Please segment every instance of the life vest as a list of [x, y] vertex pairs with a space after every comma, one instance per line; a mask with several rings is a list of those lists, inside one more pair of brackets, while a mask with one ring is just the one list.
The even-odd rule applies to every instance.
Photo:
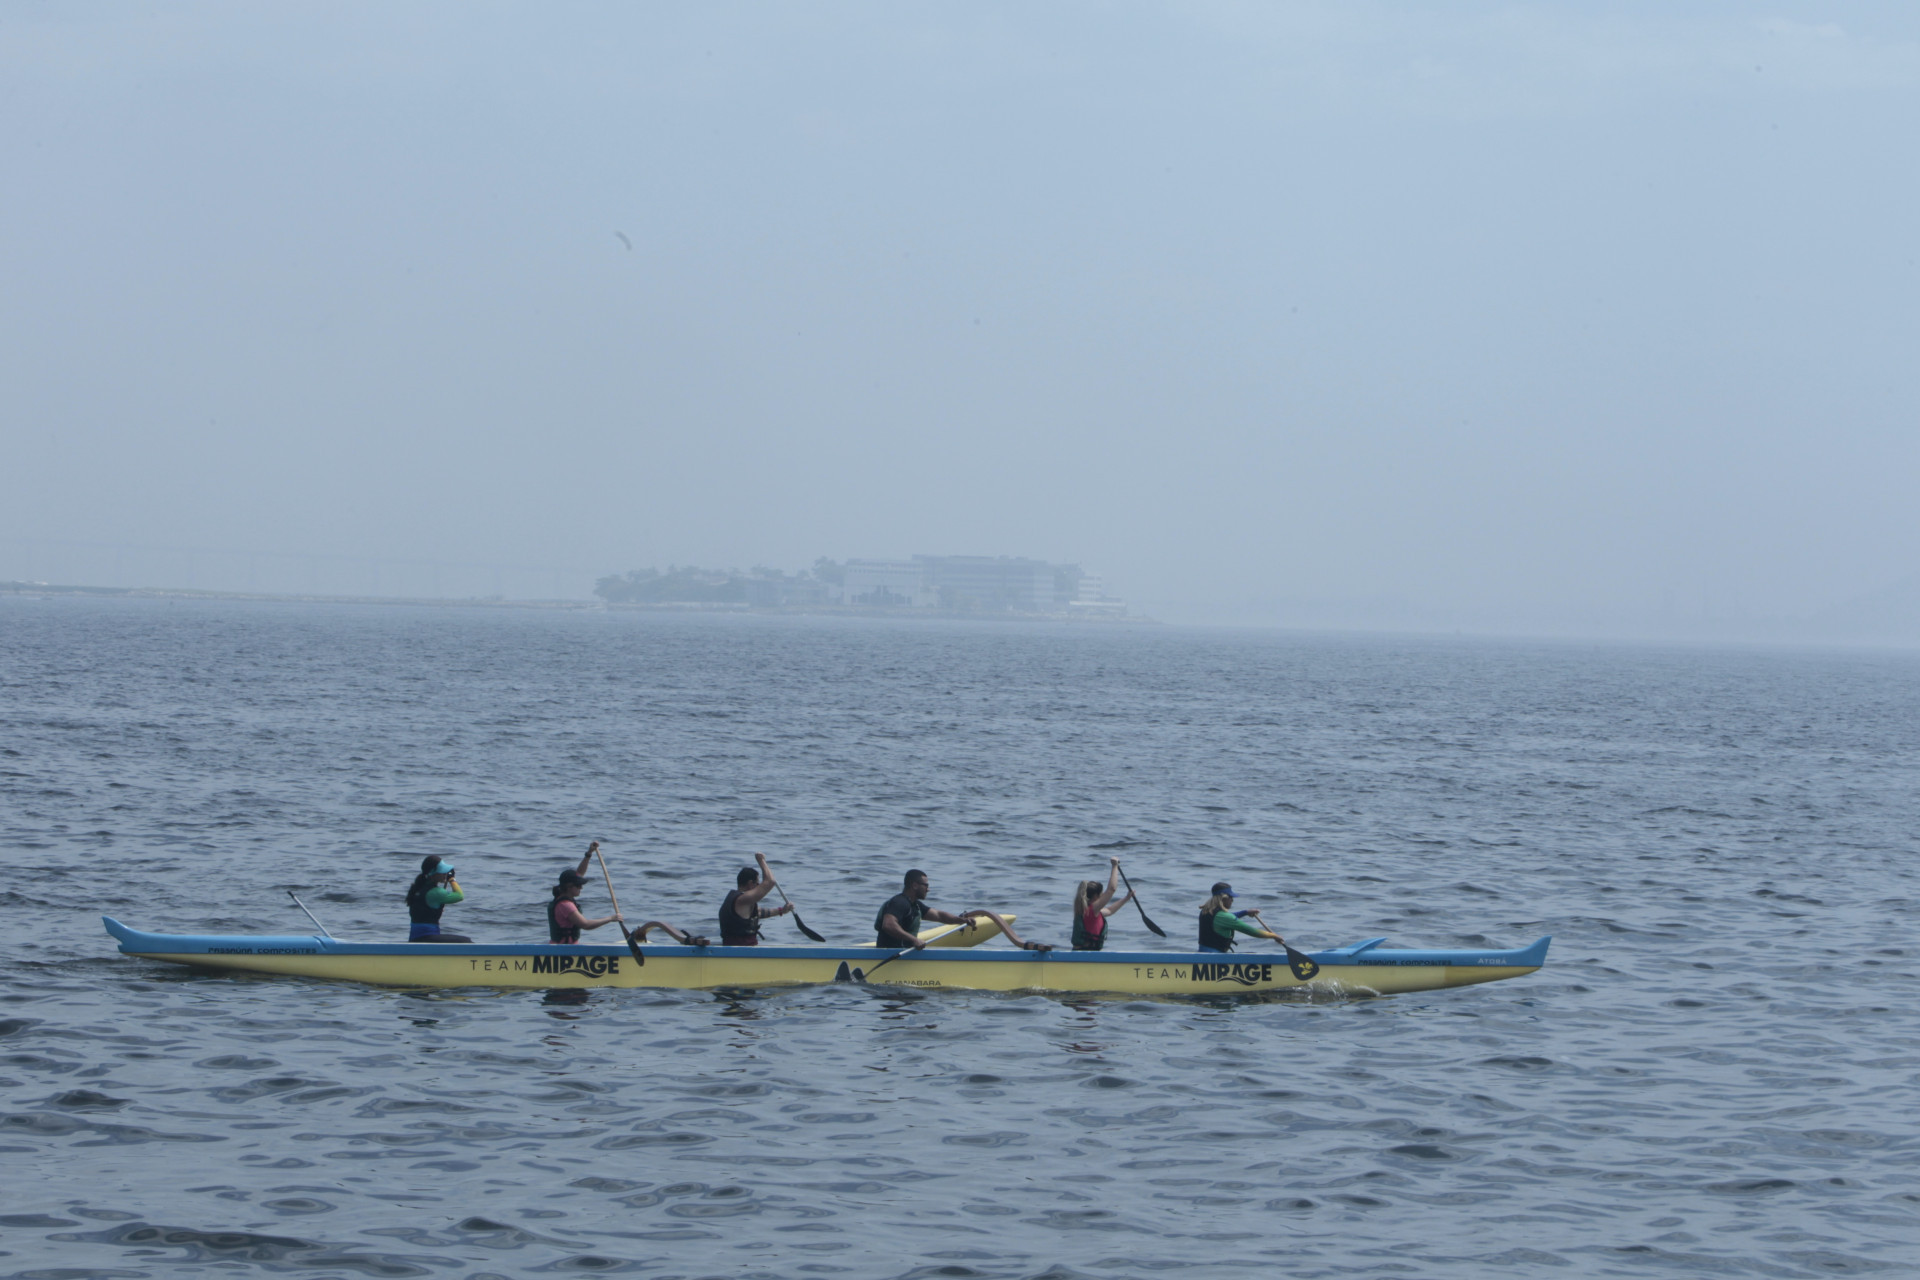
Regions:
[[1234, 934], [1222, 936], [1214, 930], [1214, 916], [1218, 913], [1202, 910], [1199, 915], [1198, 945], [1201, 950], [1230, 951], [1233, 947], [1236, 939]]
[[760, 931], [759, 908], [755, 905], [753, 918], [741, 918], [734, 909], [741, 890], [737, 888], [726, 894], [718, 914], [721, 945], [736, 946], [747, 946], [758, 945]]
[[409, 917], [412, 924], [432, 924], [437, 926], [441, 919], [445, 906], [429, 906], [424, 898], [426, 894], [434, 885], [431, 878], [410, 888], [405, 899], [409, 912]]
[[550, 942], [558, 944], [578, 944], [582, 931], [578, 925], [563, 927], [559, 922], [557, 910], [561, 902], [572, 902], [570, 898], [554, 898], [547, 905], [547, 914]]
[[[1077, 913], [1073, 922], [1071, 944], [1073, 950], [1099, 950], [1103, 948], [1106, 920], [1097, 910], [1090, 907], [1085, 913]], [[1090, 930], [1087, 923], [1090, 918], [1098, 921], [1099, 926], [1097, 930]]]

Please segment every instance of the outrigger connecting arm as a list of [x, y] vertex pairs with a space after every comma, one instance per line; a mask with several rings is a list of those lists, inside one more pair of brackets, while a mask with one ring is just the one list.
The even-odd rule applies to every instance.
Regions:
[[1048, 951], [1053, 949], [1052, 945], [1023, 939], [1014, 931], [1010, 923], [997, 913], [986, 909], [972, 909], [962, 914], [966, 917], [985, 917], [995, 922], [1009, 941], [1024, 950], [1041, 951]]
[[683, 945], [702, 947], [711, 945], [709, 939], [703, 936], [688, 934], [663, 921], [648, 921], [631, 932], [636, 941], [645, 942], [649, 930], [659, 929], [675, 940]]

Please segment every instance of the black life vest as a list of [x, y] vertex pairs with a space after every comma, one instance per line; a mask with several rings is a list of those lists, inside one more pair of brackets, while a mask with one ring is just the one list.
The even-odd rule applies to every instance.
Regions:
[[562, 927], [558, 921], [557, 908], [563, 902], [570, 902], [572, 899], [554, 898], [547, 905], [547, 914], [550, 942], [558, 944], [574, 944], [580, 942], [581, 930], [578, 926]]
[[429, 906], [424, 896], [434, 885], [433, 880], [429, 879], [422, 882], [418, 882], [407, 892], [405, 900], [409, 911], [410, 922], [414, 924], [439, 924], [445, 906]]
[[1202, 910], [1199, 915], [1198, 945], [1201, 950], [1229, 951], [1233, 948], [1236, 938], [1231, 934], [1224, 937], [1214, 931], [1214, 922], [1215, 912]]
[[1076, 912], [1072, 925], [1071, 945], [1073, 950], [1099, 950], [1103, 948], [1106, 931], [1104, 927], [1099, 933], [1092, 933], [1086, 928], [1085, 913]]
[[741, 890], [737, 888], [726, 894], [718, 913], [721, 945], [757, 945], [760, 933], [759, 907], [755, 905], [753, 918], [743, 920], [734, 909]]

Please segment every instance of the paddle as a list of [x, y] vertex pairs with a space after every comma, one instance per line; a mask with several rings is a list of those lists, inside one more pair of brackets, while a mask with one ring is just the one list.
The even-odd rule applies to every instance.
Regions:
[[1163, 938], [1168, 936], [1165, 931], [1147, 916], [1142, 905], [1139, 897], [1128, 880], [1123, 870], [1119, 870], [1117, 862], [1116, 866], [1122, 881], [1135, 904], [1143, 922], [1150, 932]]
[[864, 980], [871, 980], [872, 974], [882, 967], [903, 955], [908, 954], [920, 949], [915, 947], [906, 947], [896, 951], [877, 964], [864, 971]]
[[811, 940], [817, 943], [823, 943], [827, 940], [821, 935], [806, 925], [797, 912], [784, 890], [776, 881], [774, 887], [779, 893], [785, 905], [790, 909], [795, 923], [801, 932]]
[[[1297, 980], [1304, 982], [1312, 979], [1319, 971], [1319, 965], [1309, 957], [1293, 948], [1276, 935], [1274, 940], [1281, 945], [1287, 957], [1288, 966]], [[1258, 919], [1258, 911], [1248, 912]], [[1266, 927], [1262, 919], [1262, 927]]]
[[1311, 980], [1319, 971], [1319, 965], [1310, 958], [1282, 941], [1281, 945], [1286, 953], [1289, 968], [1297, 979], [1303, 982]]
[[[616, 918], [615, 922], [621, 930], [624, 939], [637, 965], [644, 966], [645, 957], [634, 937], [627, 929], [623, 920]], [[597, 842], [593, 845], [593, 852], [601, 867], [611, 903], [617, 918], [620, 914], [620, 910], [603, 855], [600, 853]]]

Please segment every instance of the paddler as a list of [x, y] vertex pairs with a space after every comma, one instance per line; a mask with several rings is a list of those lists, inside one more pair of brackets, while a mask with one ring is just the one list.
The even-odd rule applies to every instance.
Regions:
[[1227, 882], [1217, 882], [1212, 886], [1210, 899], [1201, 905], [1199, 916], [1198, 945], [1201, 950], [1225, 952], [1233, 948], [1237, 933], [1284, 942], [1280, 935], [1266, 928], [1260, 920], [1258, 908], [1235, 912], [1231, 907], [1236, 895]]
[[911, 869], [904, 875], [902, 892], [886, 901], [875, 920], [876, 946], [892, 948], [910, 947], [918, 950], [926, 945], [917, 936], [922, 918], [941, 923], [963, 925], [971, 923], [971, 915], [954, 915], [923, 905], [931, 886], [927, 874], [920, 869]]
[[443, 932], [439, 925], [445, 907], [464, 900], [464, 895], [455, 878], [455, 868], [435, 855], [428, 855], [422, 860], [421, 870], [405, 895], [410, 921], [409, 942], [440, 943], [466, 943], [472, 940], [465, 936]]
[[587, 879], [580, 871], [569, 869], [561, 871], [558, 882], [551, 889], [552, 899], [546, 908], [550, 942], [560, 944], [578, 944], [582, 930], [593, 930], [618, 920], [624, 924], [623, 917], [618, 913], [595, 919], [586, 918], [576, 902]]
[[760, 940], [760, 920], [787, 914], [793, 910], [790, 903], [774, 908], [761, 907], [760, 902], [777, 885], [763, 853], [755, 852], [758, 868], [742, 868], [737, 875], [737, 887], [726, 894], [718, 912], [721, 946], [756, 946]]
[[1072, 931], [1072, 947], [1075, 951], [1103, 949], [1107, 920], [1134, 897], [1130, 888], [1125, 896], [1115, 900], [1119, 877], [1119, 858], [1110, 856], [1110, 873], [1104, 888], [1097, 880], [1081, 881], [1076, 890]]

